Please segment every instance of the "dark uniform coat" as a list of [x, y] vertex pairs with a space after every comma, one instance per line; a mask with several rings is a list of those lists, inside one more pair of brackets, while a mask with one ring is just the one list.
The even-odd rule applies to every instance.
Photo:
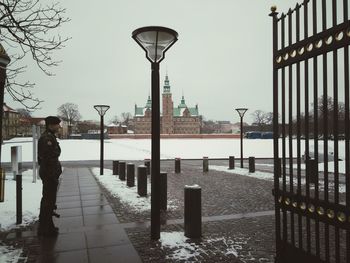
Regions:
[[52, 216], [56, 207], [56, 200], [59, 177], [62, 172], [61, 165], [58, 158], [59, 158], [61, 151], [60, 147], [55, 135], [50, 130], [46, 130], [41, 136], [38, 142], [38, 162], [40, 166], [39, 171], [39, 175], [42, 180], [43, 186], [43, 190], [40, 208], [40, 213], [39, 217], [40, 227], [44, 231], [50, 231], [54, 227], [52, 219]]

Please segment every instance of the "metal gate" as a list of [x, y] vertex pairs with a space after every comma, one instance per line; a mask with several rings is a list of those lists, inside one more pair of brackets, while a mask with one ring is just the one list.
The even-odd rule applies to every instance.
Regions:
[[306, 0], [286, 13], [278, 14], [275, 7], [271, 8], [273, 21], [273, 90], [274, 136], [274, 190], [276, 217], [276, 262], [286, 263], [293, 262], [350, 262], [350, 159], [349, 137], [350, 133], [349, 120], [349, 50], [350, 36], [349, 5], [348, 0]]

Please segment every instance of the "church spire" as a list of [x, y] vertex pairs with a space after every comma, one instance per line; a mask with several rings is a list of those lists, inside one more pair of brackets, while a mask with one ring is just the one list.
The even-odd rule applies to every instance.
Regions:
[[146, 107], [147, 108], [151, 108], [152, 106], [152, 101], [150, 96], [149, 94], [146, 104], [145, 108]]
[[170, 88], [170, 87], [169, 81], [168, 74], [166, 74], [163, 88], [163, 93], [171, 93]]

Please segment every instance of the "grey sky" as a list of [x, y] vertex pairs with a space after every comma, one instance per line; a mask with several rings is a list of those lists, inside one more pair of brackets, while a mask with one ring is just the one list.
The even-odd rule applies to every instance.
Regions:
[[[58, 106], [66, 102], [76, 103], [84, 119], [98, 119], [97, 113], [93, 108], [93, 104], [107, 104], [111, 106], [105, 117], [108, 122], [113, 116], [127, 111], [134, 114], [134, 104], [144, 105], [150, 90], [151, 77], [150, 64], [142, 50], [131, 37], [132, 31], [139, 27], [153, 25], [169, 27], [179, 32], [179, 41], [169, 50], [160, 66], [161, 88], [167, 68], [175, 107], [179, 104], [183, 91], [188, 107], [198, 103], [200, 113], [208, 119], [239, 121], [238, 115], [233, 109], [237, 107], [247, 107], [250, 113], [258, 109], [272, 112], [272, 22], [269, 16], [271, 5], [276, 4], [279, 12], [287, 11], [289, 7], [295, 7], [296, 0], [175, 0], [106, 0], [96, 1], [76, 0], [72, 1], [61, 0], [61, 5], [67, 8], [67, 15], [73, 20], [60, 29], [61, 35], [73, 37], [64, 49], [56, 53], [55, 57], [63, 61], [58, 68], [53, 69], [56, 76], [47, 78], [34, 65], [30, 67], [24, 77], [37, 83], [34, 91], [36, 96], [45, 101], [41, 104], [42, 109], [34, 112], [34, 116], [56, 115]], [[21, 107], [6, 96], [5, 100], [11, 107]], [[251, 122], [251, 117], [248, 113], [246, 121]]]

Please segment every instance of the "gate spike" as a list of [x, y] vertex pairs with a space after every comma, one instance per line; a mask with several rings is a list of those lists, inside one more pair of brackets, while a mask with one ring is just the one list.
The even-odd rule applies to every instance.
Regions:
[[290, 7], [287, 13], [287, 15], [291, 15], [292, 13], [292, 9]]

